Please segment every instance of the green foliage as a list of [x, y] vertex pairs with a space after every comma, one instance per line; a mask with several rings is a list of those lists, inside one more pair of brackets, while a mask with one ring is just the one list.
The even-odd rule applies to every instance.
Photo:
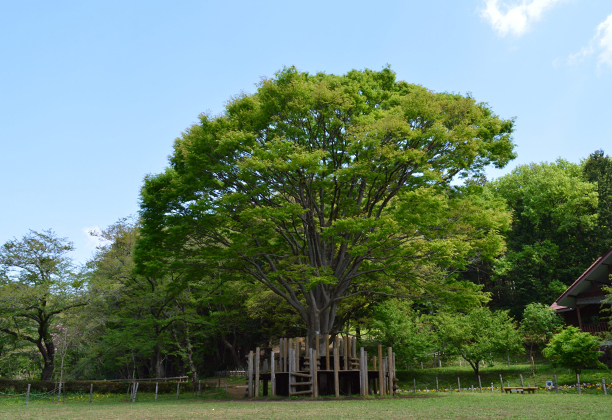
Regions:
[[135, 258], [141, 275], [152, 277], [178, 271], [184, 274], [181, 281], [216, 275], [221, 270], [233, 273], [244, 281], [257, 281], [285, 300], [306, 324], [311, 340], [315, 332], [335, 332], [341, 327], [336, 317], [342, 299], [394, 294], [439, 298], [445, 290], [450, 298], [454, 291], [478, 291], [457, 281], [450, 273], [465, 266], [470, 258], [492, 259], [505, 249], [500, 233], [510, 221], [499, 200], [488, 200], [480, 187], [452, 188], [449, 183], [456, 177], [480, 176], [488, 164], [502, 167], [515, 157], [512, 140], [513, 121], [498, 118], [487, 105], [461, 95], [432, 92], [422, 87], [396, 80], [393, 71], [352, 71], [343, 76], [301, 73], [293, 68], [287, 68], [260, 83], [255, 94], [234, 97], [220, 116], [204, 115], [176, 141], [167, 171], [147, 178], [141, 192], [142, 229]]
[[571, 369], [573, 369], [578, 375], [582, 369], [594, 366], [605, 368], [603, 364], [598, 361], [601, 352], [598, 350], [601, 345], [600, 339], [586, 332], [582, 332], [576, 327], [570, 326], [560, 332], [555, 334], [547, 346], [543, 351], [544, 356], [550, 360], [553, 365]]
[[379, 305], [374, 309], [372, 319], [368, 325], [368, 338], [386, 347], [392, 346], [396, 354], [398, 366], [405, 367], [415, 362], [424, 360], [432, 355], [435, 349], [436, 339], [432, 326], [427, 317], [420, 314], [412, 308], [410, 302], [403, 301], [398, 299], [390, 299]]
[[459, 313], [449, 314], [441, 314], [436, 317], [436, 321], [440, 350], [447, 356], [459, 355], [469, 363], [477, 378], [481, 362], [491, 362], [493, 355], [522, 353], [521, 339], [513, 319], [509, 316], [507, 311], [500, 311], [492, 312], [488, 307], [477, 308], [466, 314]]
[[605, 155], [603, 150], [598, 150], [591, 154], [582, 164], [583, 175], [586, 180], [595, 184], [597, 189], [598, 197], [598, 207], [597, 234], [592, 238], [593, 246], [596, 249], [597, 255], [601, 255], [607, 251], [612, 245], [612, 157]]
[[525, 307], [519, 330], [525, 343], [529, 345], [541, 345], [546, 344], [553, 334], [562, 328], [564, 322], [547, 304], [531, 303]]
[[51, 332], [52, 322], [61, 314], [73, 308], [84, 306], [89, 302], [84, 292], [86, 274], [75, 267], [67, 254], [73, 250], [73, 245], [64, 238], [58, 238], [51, 230], [40, 232], [31, 231], [20, 240], [15, 239], [7, 242], [0, 249], [0, 332], [36, 346], [43, 360], [41, 379], [50, 380], [54, 371], [55, 346]]
[[525, 306], [531, 302], [550, 303], [590, 265], [592, 261], [599, 256], [591, 245], [593, 235], [598, 234], [596, 230], [598, 201], [596, 185], [583, 179], [581, 166], [562, 160], [552, 163], [521, 165], [505, 176], [491, 183], [489, 187], [494, 195], [504, 199], [513, 213], [512, 227], [507, 236], [508, 252], [493, 265], [493, 275], [485, 289], [493, 294], [493, 307], [509, 309], [516, 318], [521, 316]]

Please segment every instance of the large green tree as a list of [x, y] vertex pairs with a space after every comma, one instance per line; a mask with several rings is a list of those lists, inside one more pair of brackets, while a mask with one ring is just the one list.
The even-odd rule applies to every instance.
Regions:
[[0, 249], [0, 332], [35, 345], [43, 359], [42, 380], [51, 380], [54, 370], [55, 347], [51, 330], [52, 324], [57, 316], [73, 308], [87, 305], [88, 299], [84, 292], [85, 276], [73, 264], [68, 255], [73, 249], [72, 243], [63, 238], [58, 238], [52, 230], [39, 232], [31, 231], [20, 240], [16, 239], [7, 242]]
[[147, 177], [141, 193], [142, 229], [136, 252], [139, 271], [151, 277], [175, 269], [215, 273], [221, 270], [235, 273], [245, 280], [259, 282], [287, 301], [305, 323], [312, 344], [316, 331], [324, 334], [338, 331], [337, 307], [344, 298], [377, 294], [432, 295], [443, 289], [462, 288], [450, 274], [476, 255], [490, 258], [500, 253], [504, 244], [498, 233], [509, 220], [496, 201], [485, 199], [480, 188], [450, 188], [453, 179], [481, 175], [487, 165], [502, 167], [515, 157], [511, 137], [514, 122], [497, 117], [488, 105], [458, 94], [438, 93], [396, 79], [391, 69], [352, 71], [342, 76], [304, 73], [288, 67], [258, 85], [255, 94], [240, 94], [229, 101], [222, 115], [204, 115], [175, 142], [169, 168], [162, 174]]

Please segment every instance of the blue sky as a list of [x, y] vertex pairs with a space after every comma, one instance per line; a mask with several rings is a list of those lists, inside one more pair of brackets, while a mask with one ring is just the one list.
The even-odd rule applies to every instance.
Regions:
[[138, 211], [138, 194], [144, 175], [163, 171], [174, 140], [204, 112], [219, 113], [228, 99], [241, 91], [252, 92], [261, 77], [272, 76], [279, 68], [292, 65], [304, 71], [342, 74], [352, 69], [380, 69], [389, 63], [399, 78], [438, 91], [471, 93], [477, 100], [487, 102], [503, 118], [516, 117], [515, 140], [519, 157], [503, 171], [488, 171], [489, 177], [497, 177], [521, 163], [552, 161], [561, 157], [577, 163], [599, 148], [612, 155], [612, 3], [608, 0], [540, 0], [320, 1], [298, 2], [276, 1], [54, 1], [0, 0], [0, 233], [0, 244], [29, 230], [53, 229], [76, 244], [75, 260], [83, 262], [91, 255], [96, 243], [85, 234], [88, 229], [103, 227]]

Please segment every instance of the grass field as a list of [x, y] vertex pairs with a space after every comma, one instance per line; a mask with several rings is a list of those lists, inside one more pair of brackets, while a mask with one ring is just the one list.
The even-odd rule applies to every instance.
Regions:
[[133, 404], [120, 401], [116, 398], [96, 401], [90, 405], [87, 401], [72, 400], [59, 405], [44, 401], [36, 401], [25, 407], [22, 402], [15, 404], [0, 403], [0, 419], [132, 419], [272, 419], [285, 420], [309, 418], [318, 420], [329, 419], [386, 419], [484, 419], [488, 418], [521, 419], [600, 419], [610, 418], [612, 411], [612, 395], [557, 395], [543, 392], [533, 395], [503, 395], [499, 393], [480, 394], [464, 392], [431, 397], [328, 400], [272, 400], [250, 401], [174, 400], [166, 399], [155, 402], [148, 398]]

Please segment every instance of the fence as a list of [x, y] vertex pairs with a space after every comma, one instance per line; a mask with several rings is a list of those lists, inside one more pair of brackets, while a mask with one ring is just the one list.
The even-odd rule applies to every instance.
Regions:
[[215, 371], [215, 377], [221, 377], [240, 378], [247, 378], [247, 371], [245, 370], [225, 370], [221, 371]]

